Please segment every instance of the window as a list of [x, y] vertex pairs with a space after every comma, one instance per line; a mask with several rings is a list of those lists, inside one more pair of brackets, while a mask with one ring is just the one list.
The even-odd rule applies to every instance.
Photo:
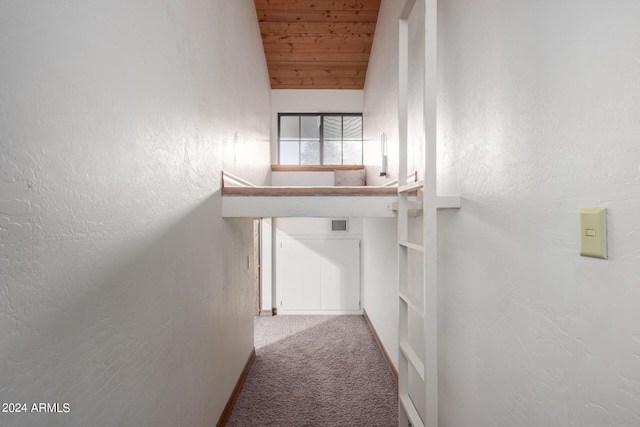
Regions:
[[286, 165], [317, 165], [362, 164], [362, 114], [344, 114], [328, 113], [316, 114], [280, 113], [278, 126], [279, 132], [279, 163]]

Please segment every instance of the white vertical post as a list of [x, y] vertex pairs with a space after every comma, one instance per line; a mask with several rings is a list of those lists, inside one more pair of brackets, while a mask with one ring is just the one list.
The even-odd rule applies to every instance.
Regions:
[[[409, 347], [409, 311], [415, 311], [422, 312], [424, 306], [419, 307], [409, 302], [411, 297], [408, 292], [408, 283], [409, 251], [418, 246], [409, 244], [408, 227], [408, 202], [409, 193], [401, 188], [407, 186], [408, 152], [408, 94], [409, 72], [409, 24], [408, 20], [416, 0], [407, 0], [399, 21], [399, 94], [398, 117], [399, 131], [398, 222], [398, 278], [399, 328], [398, 332], [399, 362], [399, 425], [405, 427], [411, 425], [417, 427], [424, 425], [409, 394], [409, 386], [410, 364], [416, 369], [422, 363], [416, 360], [415, 351]], [[418, 372], [422, 376], [424, 372]]]
[[[398, 186], [406, 185], [407, 180], [407, 148], [408, 120], [407, 116], [408, 102], [408, 21], [401, 18], [399, 22], [399, 97], [398, 112], [399, 134], [399, 165]], [[406, 194], [398, 193], [398, 241], [406, 240], [408, 232], [407, 199]], [[399, 298], [398, 345], [408, 340], [408, 308], [405, 301]], [[407, 251], [399, 245], [398, 254], [398, 296], [407, 284], [407, 275], [408, 256]], [[408, 395], [408, 362], [399, 350], [399, 396]], [[399, 403], [399, 426], [405, 427], [410, 424], [401, 402]]]
[[438, 427], [438, 315], [437, 250], [437, 184], [436, 180], [437, 172], [436, 168], [437, 108], [437, 0], [425, 0], [425, 12], [424, 101], [424, 123], [425, 141], [424, 154], [425, 158], [424, 169], [423, 225], [424, 265], [424, 315], [425, 375], [426, 416], [425, 425], [429, 427]]

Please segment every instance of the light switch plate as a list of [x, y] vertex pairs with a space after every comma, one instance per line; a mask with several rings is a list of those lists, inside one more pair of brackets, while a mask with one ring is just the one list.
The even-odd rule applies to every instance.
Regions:
[[604, 259], [608, 259], [607, 249], [606, 208], [602, 207], [597, 207], [593, 208], [580, 208], [580, 255], [584, 256]]

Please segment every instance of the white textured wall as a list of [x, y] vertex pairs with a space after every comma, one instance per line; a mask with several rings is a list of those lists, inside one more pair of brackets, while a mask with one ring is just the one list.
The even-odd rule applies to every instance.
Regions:
[[397, 301], [398, 295], [397, 285], [398, 281], [397, 258], [397, 221], [393, 218], [363, 218], [363, 248], [362, 252], [363, 274], [363, 287], [362, 304], [389, 356], [396, 367], [398, 360], [398, 305]]
[[[391, 179], [398, 179], [398, 20], [403, 4], [401, 0], [383, 0], [381, 4], [364, 90], [363, 124], [364, 128], [364, 163], [370, 165], [380, 165], [380, 134], [386, 133], [388, 148], [388, 169]], [[363, 306], [393, 362], [397, 365], [398, 351], [397, 333], [398, 329], [398, 321], [397, 224], [395, 220], [375, 218], [364, 218], [363, 281]], [[372, 185], [385, 183], [388, 178], [379, 177], [379, 168], [375, 166], [367, 170], [367, 177]]]
[[[440, 86], [439, 98], [440, 186], [443, 192], [459, 190], [464, 199], [461, 211], [440, 216], [440, 415], [443, 426], [640, 426], [640, 227], [637, 221], [640, 204], [640, 5], [639, 1], [580, 1], [440, 0]], [[602, 205], [609, 209], [609, 261], [578, 256], [578, 208]]]
[[[444, 426], [571, 426], [640, 425], [640, 229], [636, 220], [640, 207], [640, 84], [640, 26], [640, 6], [636, 1], [582, 2], [576, 0], [531, 2], [500, 0], [439, 0], [438, 178], [440, 194], [462, 194], [462, 210], [439, 213], [440, 337], [440, 424]], [[391, 141], [397, 140], [397, 53], [397, 18], [402, 0], [384, 0], [364, 93], [365, 138], [388, 131]], [[578, 256], [578, 208], [599, 205], [609, 208], [609, 261]], [[369, 314], [386, 306], [377, 297], [386, 291], [391, 302], [395, 284], [365, 279], [365, 308]], [[377, 329], [390, 330], [382, 319], [373, 319]], [[365, 242], [374, 223], [365, 219]]]
[[2, 2], [0, 6], [0, 300], [0, 402], [69, 402], [70, 414], [0, 414], [0, 424], [15, 426], [214, 426], [253, 346], [251, 308], [252, 272], [246, 268], [246, 255], [252, 254], [251, 222], [221, 220], [219, 190], [222, 167], [255, 182], [267, 182], [269, 161], [270, 93], [253, 3], [248, 1], [132, 1]]
[[277, 186], [333, 186], [335, 182], [334, 170], [329, 171], [272, 171], [271, 178], [272, 185]]

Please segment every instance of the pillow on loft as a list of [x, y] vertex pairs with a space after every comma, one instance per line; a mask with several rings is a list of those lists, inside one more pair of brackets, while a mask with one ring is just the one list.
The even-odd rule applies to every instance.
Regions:
[[334, 170], [334, 186], [366, 186], [366, 171], [365, 168], [357, 170]]

